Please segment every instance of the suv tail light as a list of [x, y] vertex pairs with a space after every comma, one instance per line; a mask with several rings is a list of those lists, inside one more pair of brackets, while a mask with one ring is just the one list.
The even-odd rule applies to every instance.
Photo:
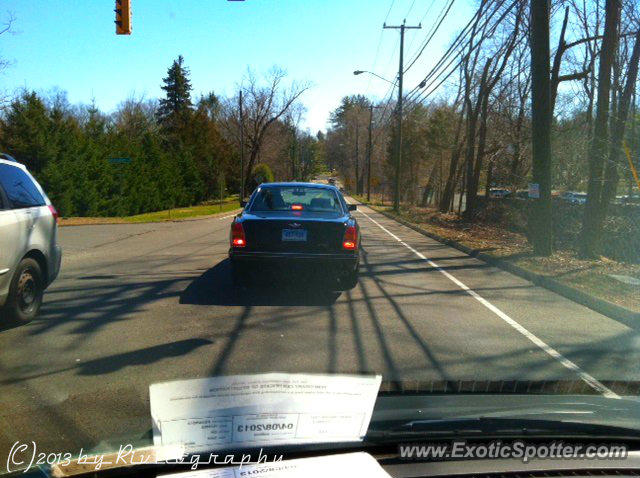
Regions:
[[53, 205], [48, 205], [48, 209], [49, 209], [56, 223], [60, 222], [59, 221], [59, 215], [57, 211]]
[[231, 230], [230, 241], [232, 247], [246, 247], [246, 239], [242, 223], [237, 222], [233, 222], [231, 226]]
[[353, 250], [357, 249], [357, 244], [358, 236], [357, 230], [355, 226], [349, 226], [345, 231], [342, 245], [343, 249], [349, 250]]

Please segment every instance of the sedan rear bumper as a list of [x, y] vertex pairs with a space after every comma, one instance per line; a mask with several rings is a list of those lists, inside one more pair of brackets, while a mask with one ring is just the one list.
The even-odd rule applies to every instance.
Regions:
[[338, 267], [344, 270], [355, 270], [359, 261], [359, 256], [357, 251], [345, 253], [315, 253], [281, 252], [245, 251], [230, 249], [229, 256], [232, 262], [238, 264], [247, 264], [299, 265], [311, 265], [327, 267]]

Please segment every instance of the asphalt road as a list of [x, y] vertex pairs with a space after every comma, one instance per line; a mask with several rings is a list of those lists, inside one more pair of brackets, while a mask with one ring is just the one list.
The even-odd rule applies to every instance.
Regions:
[[364, 206], [356, 213], [362, 228], [361, 272], [357, 288], [341, 294], [322, 294], [303, 279], [237, 290], [232, 287], [227, 257], [229, 217], [171, 223], [66, 227], [59, 230], [64, 256], [62, 274], [46, 293], [41, 316], [30, 324], [0, 330], [0, 459], [15, 441], [35, 440], [41, 449], [73, 452], [150, 439], [148, 388], [154, 382], [228, 374], [273, 371], [339, 373], [382, 373], [385, 380], [415, 380], [434, 381], [567, 380], [582, 384], [596, 393], [611, 394], [610, 380], [638, 380], [639, 347], [638, 326], [615, 321], [401, 226]]

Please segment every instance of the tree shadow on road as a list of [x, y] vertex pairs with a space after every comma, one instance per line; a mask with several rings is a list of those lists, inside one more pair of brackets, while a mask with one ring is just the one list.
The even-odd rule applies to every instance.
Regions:
[[184, 356], [202, 347], [213, 344], [212, 340], [201, 338], [191, 338], [147, 347], [123, 353], [108, 355], [100, 358], [78, 363], [61, 369], [12, 378], [0, 380], [0, 384], [5, 385], [22, 382], [46, 376], [56, 375], [61, 373], [75, 370], [77, 374], [87, 376], [109, 374], [131, 366], [143, 366], [152, 364], [168, 358]]
[[225, 259], [217, 264], [190, 283], [180, 296], [180, 304], [239, 306], [329, 306], [335, 303], [340, 294], [329, 289], [320, 278], [315, 278], [299, 274], [288, 277], [280, 277], [276, 274], [266, 272], [260, 269], [256, 270], [255, 284], [240, 287], [233, 284], [229, 259]]
[[214, 343], [210, 340], [201, 338], [193, 338], [161, 344], [123, 353], [116, 354], [85, 362], [79, 365], [78, 375], [97, 375], [111, 373], [130, 366], [135, 366], [148, 365], [170, 357], [178, 357], [189, 354], [199, 348]]

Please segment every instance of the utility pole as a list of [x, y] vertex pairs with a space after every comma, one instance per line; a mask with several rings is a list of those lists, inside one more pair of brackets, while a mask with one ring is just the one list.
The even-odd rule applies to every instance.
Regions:
[[355, 178], [356, 184], [355, 190], [358, 195], [361, 193], [360, 188], [359, 161], [359, 118], [356, 118], [355, 131]]
[[397, 26], [388, 26], [383, 23], [383, 29], [400, 29], [400, 51], [399, 60], [398, 83], [398, 94], [397, 117], [398, 124], [396, 162], [395, 169], [394, 203], [393, 207], [396, 212], [399, 208], [400, 192], [400, 176], [402, 156], [402, 125], [403, 103], [403, 63], [404, 37], [405, 29], [421, 29], [421, 23], [417, 26], [407, 26], [404, 19], [402, 24]]
[[531, 60], [532, 108], [532, 175], [537, 197], [533, 197], [533, 204], [529, 220], [529, 230], [535, 255], [550, 256], [553, 251], [551, 188], [551, 115], [550, 62], [550, 2], [546, 0], [530, 1], [530, 38]]
[[296, 132], [295, 128], [292, 124], [292, 130], [290, 151], [291, 165], [291, 180], [296, 182], [296, 156], [298, 153], [298, 148]]
[[244, 160], [244, 129], [243, 112], [242, 89], [240, 89], [239, 96], [239, 107], [240, 129], [240, 147], [241, 169], [241, 180], [240, 201], [244, 201], [245, 191]]
[[367, 158], [367, 202], [370, 202], [371, 176], [371, 167], [372, 145], [372, 132], [373, 110], [373, 103], [370, 103], [369, 107], [370, 117], [369, 115], [368, 135]]

